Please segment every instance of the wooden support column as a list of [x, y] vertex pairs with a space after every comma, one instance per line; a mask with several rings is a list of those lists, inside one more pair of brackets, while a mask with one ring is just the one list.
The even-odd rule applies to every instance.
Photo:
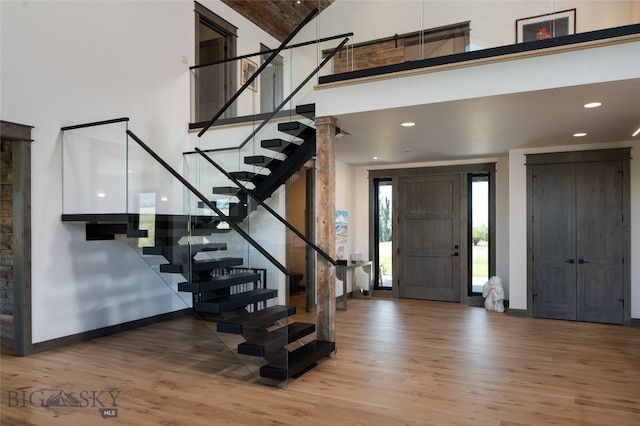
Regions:
[[[316, 170], [315, 189], [316, 199], [315, 203], [316, 219], [316, 245], [332, 256], [335, 252], [335, 145], [336, 119], [332, 117], [320, 117], [315, 119], [316, 129]], [[335, 267], [321, 256], [317, 256], [316, 269], [316, 294], [317, 298], [316, 317], [317, 340], [335, 342], [336, 335], [335, 322], [336, 311], [335, 272]]]

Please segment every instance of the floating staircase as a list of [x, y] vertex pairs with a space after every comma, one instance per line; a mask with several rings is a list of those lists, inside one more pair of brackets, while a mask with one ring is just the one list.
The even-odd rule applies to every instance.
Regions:
[[[149, 256], [161, 256], [168, 262], [158, 266], [161, 273], [180, 274], [187, 280], [178, 284], [178, 291], [192, 293], [193, 310], [200, 315], [217, 321], [217, 332], [241, 335], [246, 340], [237, 346], [238, 354], [264, 358], [266, 363], [260, 368], [260, 376], [280, 381], [299, 376], [314, 367], [321, 358], [328, 356], [335, 350], [335, 343], [313, 340], [293, 350], [288, 349], [293, 342], [300, 342], [315, 332], [315, 324], [291, 322], [287, 318], [295, 314], [295, 307], [275, 304], [279, 292], [266, 286], [267, 270], [246, 267], [243, 258], [226, 256], [228, 248], [225, 242], [190, 244], [184, 244], [186, 236], [210, 236], [215, 233], [229, 232], [228, 227], [220, 227], [223, 222], [242, 222], [259, 204], [254, 198], [265, 201], [315, 154], [316, 142], [315, 129], [299, 122], [278, 124], [278, 130], [294, 137], [294, 142], [276, 138], [261, 141], [261, 147], [267, 152], [274, 152], [275, 158], [268, 155], [253, 155], [245, 157], [244, 165], [262, 168], [259, 173], [252, 170], [239, 170], [228, 173], [238, 182], [246, 182], [247, 189], [229, 185], [212, 187], [211, 194], [232, 197], [238, 202], [228, 203], [229, 211], [228, 217], [155, 214], [155, 231], [153, 245], [142, 249], [143, 254]], [[111, 240], [117, 234], [124, 234], [132, 238], [147, 237], [147, 232], [139, 228], [140, 216], [132, 214], [114, 215], [63, 215], [62, 221], [86, 221], [86, 240]], [[304, 105], [295, 110], [300, 114], [311, 117], [315, 114], [313, 105]], [[198, 208], [206, 207], [204, 202], [198, 202]]]

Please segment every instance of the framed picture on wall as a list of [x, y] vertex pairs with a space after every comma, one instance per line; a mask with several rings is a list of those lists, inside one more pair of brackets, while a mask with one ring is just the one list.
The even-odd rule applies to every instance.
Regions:
[[573, 34], [576, 32], [576, 9], [571, 9], [553, 13], [535, 16], [516, 20], [516, 43], [532, 41]]
[[[257, 69], [257, 64], [249, 59], [243, 58], [241, 61], [241, 85], [244, 85], [251, 77], [255, 73]], [[257, 78], [247, 87], [253, 91], [257, 91]]]

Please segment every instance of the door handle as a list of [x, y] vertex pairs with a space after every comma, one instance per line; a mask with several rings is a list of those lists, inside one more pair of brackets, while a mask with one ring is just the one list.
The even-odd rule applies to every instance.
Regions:
[[564, 261], [567, 263], [573, 264], [575, 263], [575, 259], [568, 259]]
[[581, 259], [578, 260], [578, 263], [581, 264], [585, 264], [589, 263], [589, 261], [585, 261], [585, 260], [581, 258]]

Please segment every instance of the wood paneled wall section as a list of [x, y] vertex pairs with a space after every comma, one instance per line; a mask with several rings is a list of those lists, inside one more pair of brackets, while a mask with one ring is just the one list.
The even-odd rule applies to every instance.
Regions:
[[13, 261], [13, 212], [12, 203], [13, 183], [12, 160], [12, 142], [7, 140], [0, 140], [0, 147], [0, 346], [13, 348], [13, 308], [14, 304]]
[[361, 46], [357, 46], [348, 50], [343, 50], [333, 58], [333, 72], [337, 74], [345, 72], [403, 63], [405, 59], [404, 38], [396, 40], [389, 40]]

